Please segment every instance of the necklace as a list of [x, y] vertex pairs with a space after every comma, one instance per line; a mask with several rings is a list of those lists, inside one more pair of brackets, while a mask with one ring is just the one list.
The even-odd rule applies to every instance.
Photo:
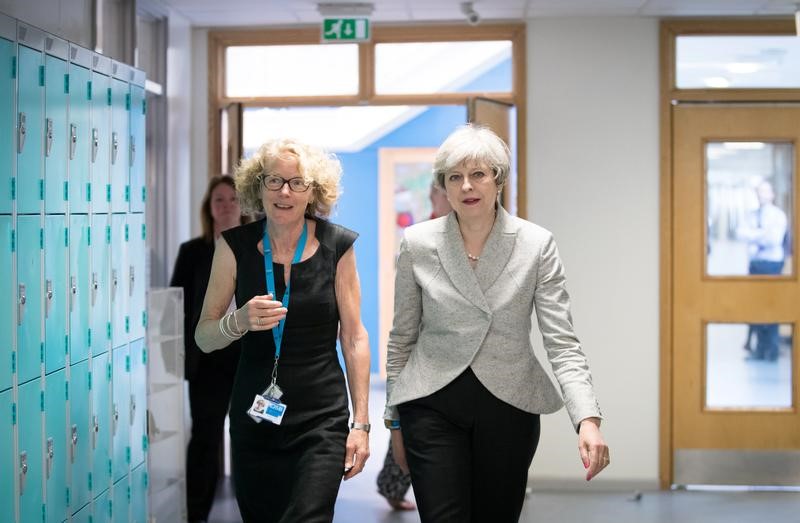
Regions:
[[470, 261], [478, 262], [480, 258], [479, 256], [476, 256], [469, 253], [467, 253], [467, 256]]

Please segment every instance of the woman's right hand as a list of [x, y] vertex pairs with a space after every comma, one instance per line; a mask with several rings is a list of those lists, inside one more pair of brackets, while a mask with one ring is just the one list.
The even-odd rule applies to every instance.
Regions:
[[269, 330], [277, 326], [281, 320], [285, 318], [288, 310], [283, 306], [281, 302], [274, 300], [272, 294], [267, 294], [253, 297], [243, 306], [235, 311], [234, 314], [239, 326], [243, 329], [253, 331], [262, 331]]
[[391, 442], [394, 461], [407, 476], [409, 473], [409, 469], [406, 457], [405, 447], [403, 442], [401, 430], [391, 430]]

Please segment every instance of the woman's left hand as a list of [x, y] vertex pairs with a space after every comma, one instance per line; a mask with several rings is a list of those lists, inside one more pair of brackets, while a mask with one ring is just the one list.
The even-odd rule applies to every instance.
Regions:
[[599, 418], [592, 417], [582, 420], [580, 424], [579, 435], [579, 452], [584, 467], [587, 471], [586, 480], [589, 481], [610, 464], [610, 459], [609, 448], [605, 443], [599, 428], [600, 422]]
[[352, 429], [348, 436], [346, 444], [346, 453], [344, 465], [344, 480], [350, 479], [362, 471], [370, 454], [369, 449], [369, 436], [366, 431], [358, 429]]

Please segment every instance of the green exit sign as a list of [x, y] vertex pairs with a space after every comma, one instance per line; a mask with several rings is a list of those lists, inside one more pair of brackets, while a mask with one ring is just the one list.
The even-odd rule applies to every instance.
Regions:
[[323, 20], [322, 37], [322, 42], [349, 42], [368, 41], [370, 37], [369, 30], [369, 20], [366, 18], [326, 18]]

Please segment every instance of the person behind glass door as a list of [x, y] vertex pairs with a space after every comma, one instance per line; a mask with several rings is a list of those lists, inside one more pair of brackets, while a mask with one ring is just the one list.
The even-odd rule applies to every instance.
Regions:
[[[760, 206], [748, 215], [745, 224], [737, 230], [738, 237], [746, 241], [748, 245], [749, 266], [748, 271], [750, 275], [781, 275], [785, 261], [785, 245], [788, 232], [788, 222], [786, 213], [774, 204], [775, 196], [772, 184], [766, 180], [759, 183], [754, 189]], [[776, 361], [779, 353], [779, 325], [774, 324], [749, 324], [745, 349], [751, 352], [746, 359]], [[750, 341], [754, 333], [757, 345], [752, 349]]]
[[573, 329], [563, 267], [551, 232], [507, 213], [499, 203], [499, 195], [511, 168], [508, 146], [488, 128], [468, 124], [454, 131], [439, 148], [434, 165], [435, 182], [444, 188], [454, 212], [443, 218], [407, 227], [400, 247], [395, 282], [394, 319], [388, 342], [386, 425], [393, 429], [392, 441], [396, 462], [410, 473], [422, 522], [516, 522], [521, 512], [530, 464], [539, 441], [539, 415], [556, 411], [564, 404], [535, 356], [530, 342], [532, 314], [536, 314], [549, 360], [562, 391], [572, 423], [578, 433], [579, 454], [589, 481], [609, 465], [609, 451], [599, 430], [601, 416], [585, 356]]
[[242, 215], [233, 179], [228, 176], [214, 176], [209, 181], [200, 212], [202, 235], [181, 244], [169, 286], [184, 288], [184, 302], [185, 377], [189, 384], [189, 404], [192, 421], [191, 433], [187, 450], [186, 471], [187, 509], [189, 521], [206, 521], [211, 510], [219, 476], [219, 454], [223, 435], [224, 419], [227, 414], [233, 382], [240, 351], [238, 342], [232, 345], [229, 351], [211, 354], [202, 353], [194, 341], [194, 331], [198, 321], [210, 275], [215, 243], [223, 231], [247, 222], [248, 218]]
[[[209, 285], [195, 337], [201, 350], [212, 352], [229, 347], [232, 339], [241, 339], [242, 352], [233, 387], [230, 418], [235, 493], [243, 522], [331, 522], [339, 484], [361, 472], [369, 455], [368, 438], [369, 347], [367, 334], [360, 317], [360, 288], [353, 245], [358, 234], [326, 220], [340, 194], [341, 165], [338, 160], [319, 149], [293, 140], [277, 139], [264, 143], [251, 159], [244, 160], [236, 170], [236, 183], [244, 209], [265, 214], [264, 219], [223, 232], [215, 253]], [[348, 429], [348, 395], [336, 348], [337, 334], [341, 343], [353, 410], [353, 422]], [[259, 416], [258, 399], [264, 399], [270, 419]], [[239, 308], [226, 313], [234, 294]]]
[[[416, 509], [415, 504], [405, 498], [411, 483], [410, 475], [403, 471], [394, 459], [391, 438], [389, 444], [383, 467], [379, 473], [377, 479], [378, 491], [387, 501], [393, 510], [403, 510], [408, 511]], [[448, 200], [445, 190], [432, 181], [430, 188], [429, 197], [432, 209], [430, 220], [447, 215], [452, 209]]]

